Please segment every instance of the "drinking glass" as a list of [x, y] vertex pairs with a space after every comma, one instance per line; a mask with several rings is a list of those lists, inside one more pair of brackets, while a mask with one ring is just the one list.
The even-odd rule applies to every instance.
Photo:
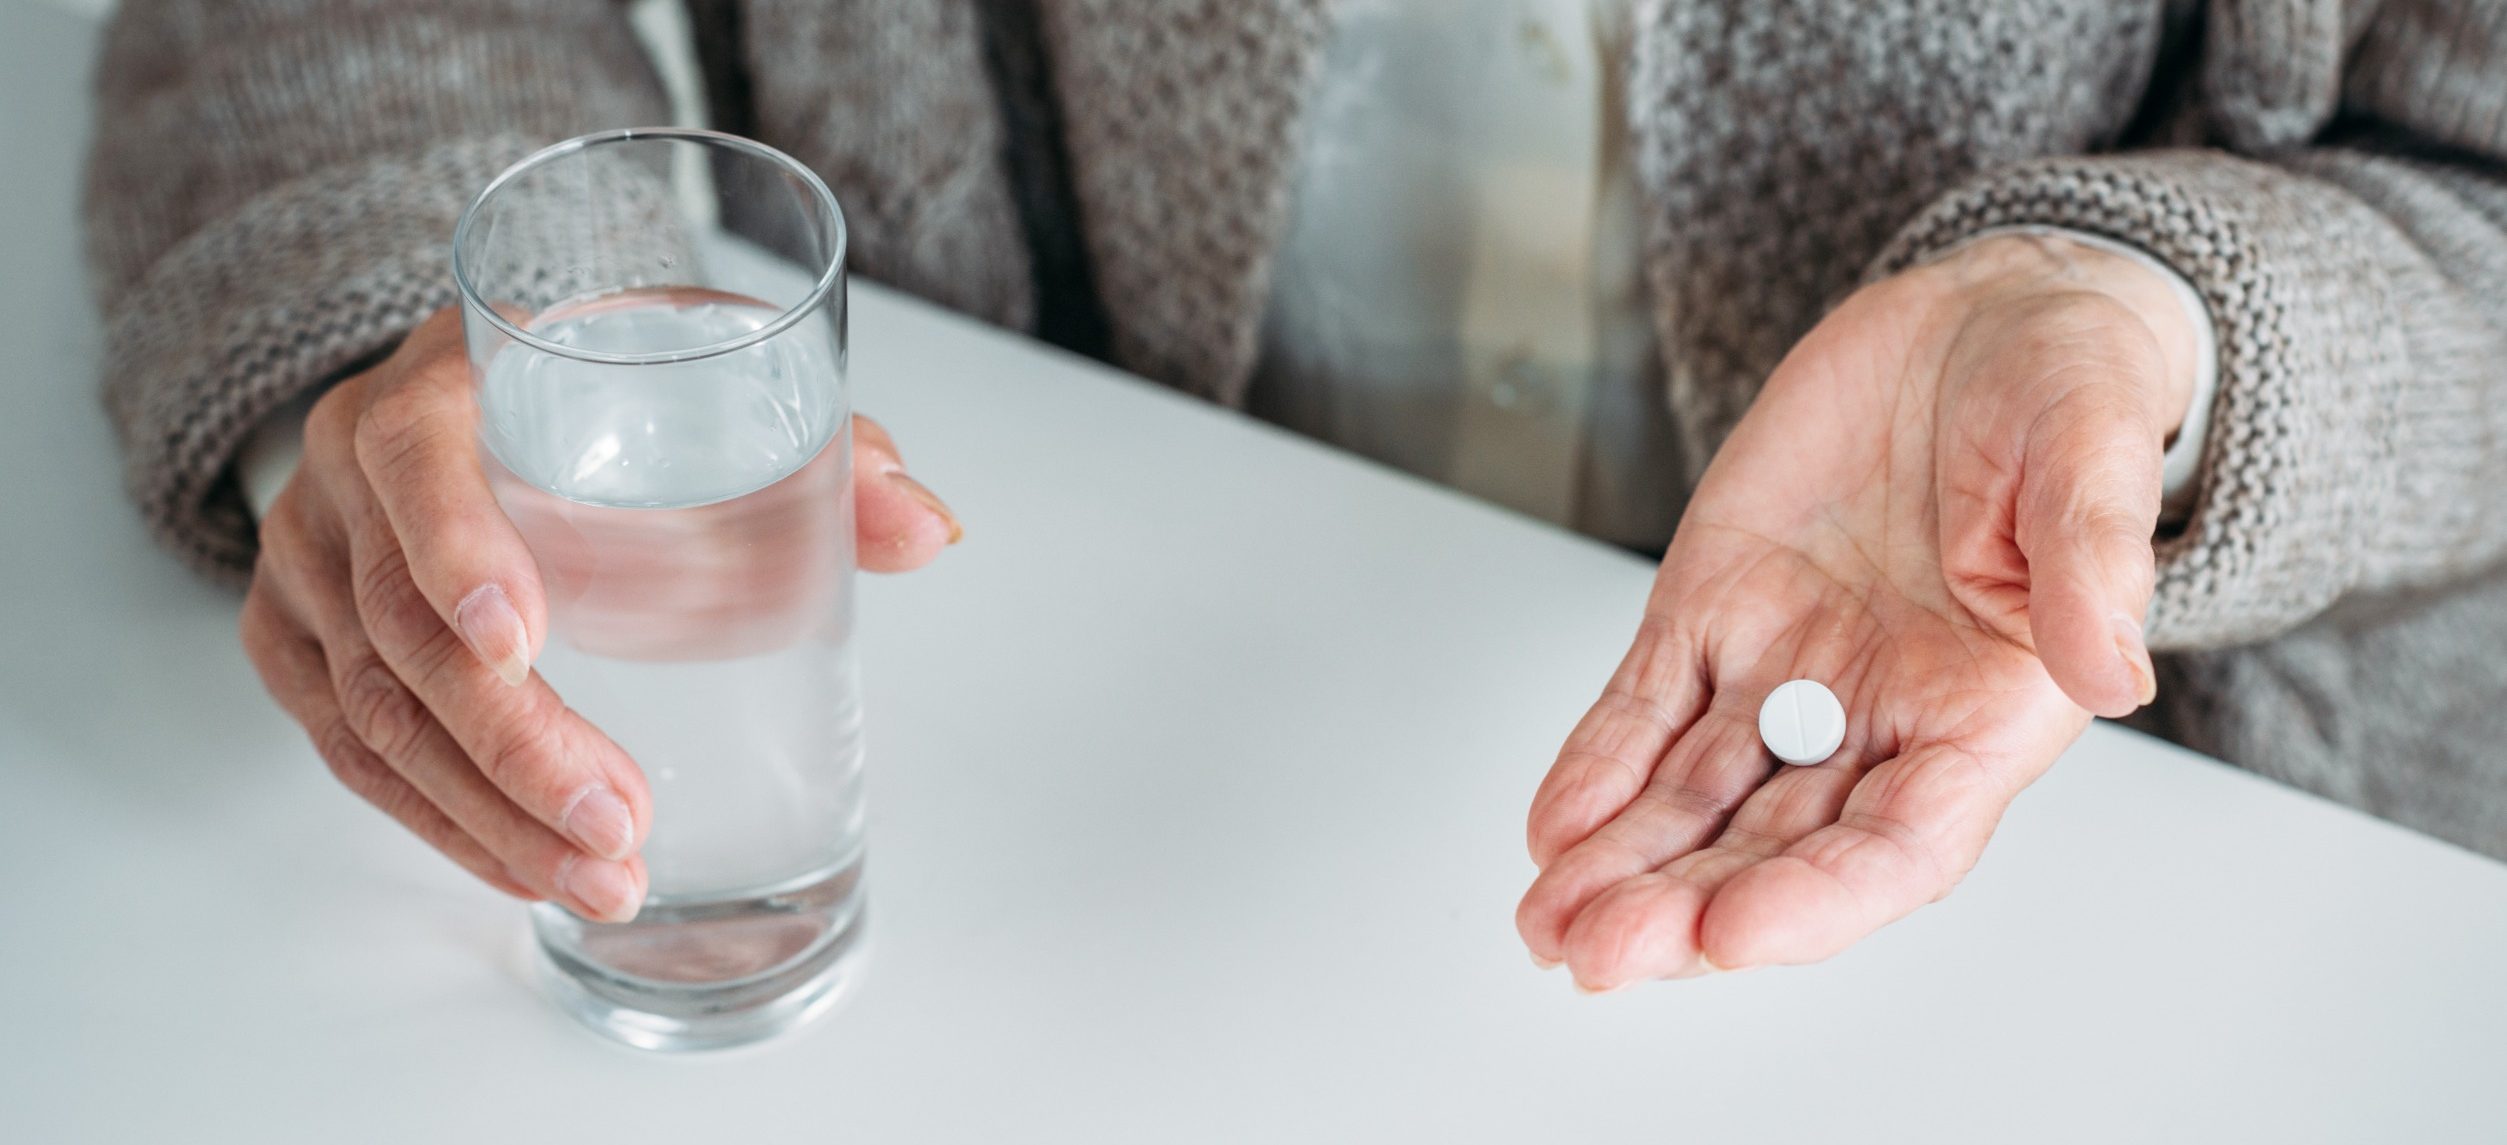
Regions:
[[640, 766], [652, 791], [648, 896], [633, 922], [596, 924], [546, 902], [531, 909], [547, 980], [560, 1007], [611, 1037], [657, 1050], [725, 1046], [773, 1035], [825, 1010], [858, 973], [864, 949], [862, 741], [853, 634], [854, 505], [846, 377], [845, 224], [826, 185], [798, 161], [751, 140], [700, 130], [629, 129], [575, 138], [527, 157], [493, 181], [461, 217], [452, 251], [478, 408], [480, 457], [501, 504], [532, 549], [548, 597], [550, 630], [536, 669], [567, 703], [614, 739]]

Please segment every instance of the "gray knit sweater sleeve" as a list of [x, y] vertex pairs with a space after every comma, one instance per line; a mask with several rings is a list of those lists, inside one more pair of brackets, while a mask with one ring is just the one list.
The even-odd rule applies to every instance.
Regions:
[[[2355, 47], [2345, 85], [2296, 94], [2216, 91], [2215, 136], [2235, 150], [2183, 150], [2029, 161], [1983, 174], [1936, 202], [1903, 230], [1877, 261], [1881, 274], [1905, 266], [1986, 227], [2028, 223], [2066, 226], [2109, 236], [2146, 250], [2185, 274], [2205, 299], [2218, 341], [2220, 372], [2197, 507], [2182, 534], [2161, 539], [2152, 642], [2171, 648], [2224, 646], [2276, 636], [2323, 612], [2347, 594], [2452, 582], [2493, 566], [2507, 553], [2507, 181], [2507, 50], [2465, 52], [2465, 42], [2507, 43], [2502, 4], [2473, 27], [2385, 22]], [[2329, 136], [2337, 90], [2342, 111], [2380, 122]]]
[[530, 148], [587, 130], [665, 121], [662, 88], [616, 3], [591, 0], [125, 0], [109, 28], [96, 73], [97, 121], [85, 207], [88, 253], [107, 330], [104, 388], [134, 496], [153, 531], [192, 565], [230, 580], [248, 573], [255, 550], [251, 524], [228, 472], [232, 456], [255, 424], [276, 406], [389, 348], [412, 325], [453, 298], [447, 261], [451, 229], [469, 195]]

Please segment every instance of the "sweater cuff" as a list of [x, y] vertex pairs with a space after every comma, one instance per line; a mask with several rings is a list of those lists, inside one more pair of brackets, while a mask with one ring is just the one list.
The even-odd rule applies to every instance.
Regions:
[[189, 564], [224, 581], [247, 578], [257, 549], [253, 523], [230, 466], [244, 440], [272, 411], [387, 348], [455, 295], [449, 270], [451, 231], [472, 194], [533, 146], [517, 135], [442, 142], [413, 157], [374, 159], [336, 167], [272, 188], [169, 250], [108, 312], [104, 388], [123, 437], [128, 482], [151, 531]]
[[2181, 534], [2156, 541], [2157, 585], [2147, 625], [2153, 647], [2213, 646], [2259, 640], [2287, 630], [2320, 612], [2357, 580], [2360, 546], [2393, 500], [2392, 411], [2406, 362], [2392, 285], [2377, 261], [2375, 243], [2387, 228], [2368, 208], [2332, 187], [2258, 163], [2210, 152], [2156, 152], [2027, 162], [1982, 175], [1934, 203], [1901, 231], [1875, 262], [1874, 274], [1892, 274], [1986, 229], [2034, 225], [2086, 232], [2139, 249], [2182, 276], [2202, 298], [2216, 342], [2218, 377], [2191, 510]]

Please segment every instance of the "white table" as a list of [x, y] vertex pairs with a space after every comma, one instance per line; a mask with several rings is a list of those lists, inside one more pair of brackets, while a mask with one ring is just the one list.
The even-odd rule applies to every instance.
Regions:
[[1644, 564], [871, 288], [857, 293], [855, 358], [864, 396], [966, 518], [969, 539], [928, 573], [872, 584], [865, 605], [874, 743], [874, 961], [865, 987], [833, 1018], [789, 1040], [718, 1056], [647, 1057], [568, 1025], [529, 989], [521, 916], [337, 788], [254, 682], [231, 637], [235, 602], [152, 551], [124, 500], [91, 379], [99, 333], [80, 288], [72, 210], [92, 27], [51, 10], [0, 5], [0, 343], [9, 346], [0, 443], [0, 1141], [263, 1141], [1644, 1140], [2499, 1140], [2507, 1136], [2507, 868], [2119, 730], [2098, 727], [2016, 809], [1962, 891], [1829, 963], [1585, 997], [1527, 964], [1509, 917], [1531, 870], [1519, 845], [1523, 805], [1560, 739], [1624, 647], [1649, 577]]

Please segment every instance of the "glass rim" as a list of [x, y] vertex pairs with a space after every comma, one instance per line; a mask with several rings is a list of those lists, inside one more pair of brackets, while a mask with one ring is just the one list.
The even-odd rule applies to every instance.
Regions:
[[[638, 127], [614, 129], [581, 135], [544, 147], [509, 166], [482, 188], [461, 213], [452, 238], [452, 272], [462, 303], [507, 337], [544, 353], [591, 363], [613, 365], [654, 365], [699, 360], [735, 352], [776, 336], [823, 307], [841, 282], [850, 233], [841, 207], [822, 179], [810, 168], [781, 151], [746, 137], [700, 128]], [[545, 164], [597, 146], [639, 139], [661, 139], [723, 147], [761, 158], [799, 177], [816, 202], [824, 207], [834, 224], [832, 255], [808, 294], [765, 325], [732, 338], [687, 349], [625, 354], [588, 350], [552, 342], [519, 327], [484, 298], [472, 282], [462, 251], [480, 208], [513, 178]]]

